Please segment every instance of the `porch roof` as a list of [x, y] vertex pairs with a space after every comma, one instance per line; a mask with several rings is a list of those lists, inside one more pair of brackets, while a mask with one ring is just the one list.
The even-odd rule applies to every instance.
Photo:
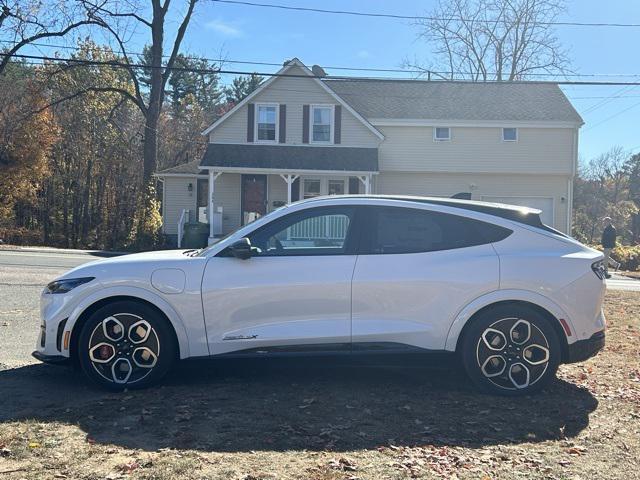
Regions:
[[212, 143], [208, 145], [199, 168], [218, 167], [225, 170], [232, 169], [271, 169], [279, 171], [320, 171], [351, 172], [378, 172], [378, 148], [315, 146], [272, 145], [219, 144]]
[[201, 170], [199, 166], [199, 160], [192, 160], [192, 161], [159, 171], [155, 174], [160, 177], [167, 176], [180, 176], [207, 175], [206, 170]]

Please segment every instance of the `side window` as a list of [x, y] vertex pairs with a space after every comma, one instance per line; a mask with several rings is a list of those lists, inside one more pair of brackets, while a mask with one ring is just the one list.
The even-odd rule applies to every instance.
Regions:
[[355, 209], [350, 207], [332, 207], [328, 208], [316, 208], [294, 213], [265, 226], [248, 236], [255, 251], [253, 256], [298, 256], [321, 255], [337, 255], [346, 254], [349, 240], [349, 236], [353, 222]]
[[369, 228], [369, 244], [365, 251], [371, 254], [398, 254], [437, 251], [461, 248], [495, 242], [507, 237], [512, 231], [498, 226], [459, 216], [424, 210], [398, 207], [385, 207], [372, 209]]

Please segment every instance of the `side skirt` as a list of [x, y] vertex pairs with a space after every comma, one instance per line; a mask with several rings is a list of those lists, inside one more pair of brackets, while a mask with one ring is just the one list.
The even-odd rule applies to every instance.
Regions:
[[385, 364], [393, 363], [393, 358], [397, 357], [401, 364], [405, 364], [408, 359], [414, 358], [418, 361], [428, 359], [429, 363], [423, 366], [432, 365], [437, 358], [450, 362], [456, 355], [452, 352], [441, 350], [431, 350], [404, 344], [391, 342], [360, 342], [352, 344], [347, 343], [331, 344], [310, 344], [261, 347], [241, 350], [228, 353], [198, 357], [192, 357], [185, 360], [229, 359], [244, 358], [276, 358], [299, 357], [339, 357], [365, 360], [369, 363], [378, 360]]

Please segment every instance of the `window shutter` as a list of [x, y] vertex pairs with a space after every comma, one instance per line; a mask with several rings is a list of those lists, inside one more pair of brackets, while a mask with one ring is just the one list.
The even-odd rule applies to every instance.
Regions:
[[335, 105], [334, 110], [334, 144], [341, 144], [341, 112], [342, 108], [341, 105]]
[[279, 143], [286, 143], [286, 104], [280, 104], [279, 107]]
[[309, 105], [303, 105], [303, 123], [302, 142], [308, 144], [309, 142], [309, 115], [310, 109]]
[[255, 114], [255, 104], [249, 102], [248, 106], [247, 117], [247, 142], [254, 142], [254, 136]]

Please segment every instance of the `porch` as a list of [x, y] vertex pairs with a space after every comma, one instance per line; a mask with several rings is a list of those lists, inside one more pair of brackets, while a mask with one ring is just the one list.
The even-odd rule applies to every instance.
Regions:
[[206, 221], [210, 227], [209, 244], [218, 237], [254, 221], [272, 211], [296, 201], [325, 195], [366, 194], [372, 192], [373, 182], [373, 173], [361, 174], [352, 172], [296, 171], [246, 171], [209, 169], [207, 179], [201, 179], [198, 184], [200, 203], [198, 210], [203, 211], [202, 198], [206, 198], [206, 220], [200, 214], [200, 221]]
[[[207, 170], [208, 203], [207, 207], [210, 230], [209, 243], [213, 243], [218, 233], [214, 218], [215, 213], [221, 213], [223, 222], [221, 234], [251, 222], [275, 209], [295, 201], [325, 195], [372, 193], [372, 179], [378, 170], [378, 151], [374, 148], [322, 147], [287, 145], [209, 144], [200, 165], [201, 169]], [[238, 224], [232, 221], [224, 226], [224, 205], [220, 212], [218, 190], [225, 196], [225, 176], [239, 175], [239, 182], [234, 190], [240, 195], [235, 197], [235, 202], [239, 201]]]
[[[163, 196], [163, 233], [174, 236], [176, 243], [180, 243], [186, 222], [209, 223], [209, 243], [226, 234], [278, 208], [296, 201], [325, 195], [366, 194], [375, 192], [375, 177], [377, 173], [377, 149], [366, 148], [217, 144], [210, 144], [204, 157], [199, 163], [193, 162], [188, 169], [186, 165], [158, 173], [159, 177], [164, 181]], [[336, 226], [307, 225], [308, 232], [294, 232], [301, 241], [319, 228], [340, 228]]]

